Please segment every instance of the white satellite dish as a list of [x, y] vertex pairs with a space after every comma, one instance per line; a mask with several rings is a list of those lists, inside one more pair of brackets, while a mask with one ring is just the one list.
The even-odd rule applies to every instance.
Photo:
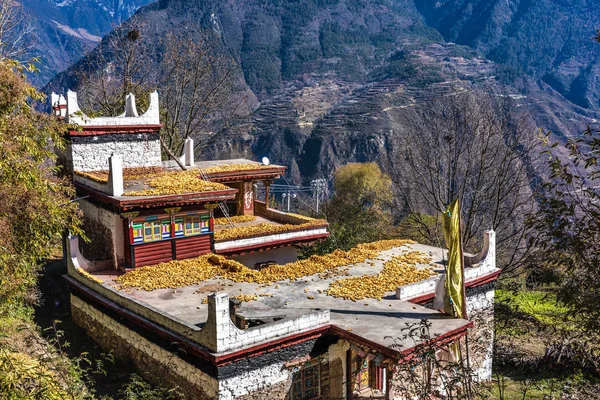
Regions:
[[266, 166], [270, 165], [270, 161], [267, 157], [263, 157], [262, 159], [262, 163]]

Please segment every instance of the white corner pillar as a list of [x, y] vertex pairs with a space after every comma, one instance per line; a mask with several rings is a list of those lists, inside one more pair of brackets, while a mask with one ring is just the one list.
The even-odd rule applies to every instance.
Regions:
[[231, 334], [232, 323], [230, 315], [229, 302], [229, 297], [227, 293], [221, 293], [217, 292], [208, 296], [208, 318], [204, 328], [210, 337], [209, 340], [209, 347], [214, 347], [210, 350], [217, 351], [221, 351]]
[[109, 159], [109, 184], [110, 194], [113, 196], [122, 196], [124, 192], [123, 175], [123, 163], [121, 155], [112, 155]]
[[189, 138], [185, 139], [184, 148], [184, 164], [187, 168], [188, 167], [194, 166], [195, 161], [194, 160], [194, 143], [193, 139]]

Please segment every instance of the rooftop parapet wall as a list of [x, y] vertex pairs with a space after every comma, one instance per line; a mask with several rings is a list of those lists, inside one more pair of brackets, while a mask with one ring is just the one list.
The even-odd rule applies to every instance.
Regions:
[[124, 191], [123, 174], [123, 160], [121, 156], [114, 155], [108, 158], [109, 172], [109, 177], [108, 182], [105, 183], [94, 180], [80, 174], [73, 174], [73, 182], [81, 184], [104, 194], [112, 196], [122, 196]]
[[244, 330], [238, 329], [230, 319], [229, 296], [225, 293], [216, 293], [208, 296], [208, 319], [202, 332], [209, 343], [206, 344], [210, 349], [219, 353], [241, 349], [259, 343], [280, 337], [305, 331], [329, 324], [330, 320], [330, 310], [305, 310], [308, 312], [295, 318], [286, 318], [280, 321]]
[[89, 117], [82, 112], [79, 106], [76, 92], [68, 91], [66, 97], [55, 93], [51, 93], [51, 104], [53, 113], [62, 118], [68, 123], [78, 125], [80, 129], [70, 129], [69, 134], [70, 140], [68, 144], [64, 158], [67, 170], [71, 173], [75, 171], [84, 171], [106, 170], [108, 166], [107, 159], [113, 155], [121, 155], [123, 159], [123, 167], [128, 168], [161, 166], [160, 129], [160, 122], [158, 92], [150, 93], [150, 104], [148, 110], [142, 115], [138, 115], [134, 94], [126, 95], [125, 108], [123, 114], [113, 117]]
[[[491, 230], [484, 233], [484, 246], [481, 252], [474, 256], [465, 256], [465, 280], [466, 284], [483, 276], [491, 274], [498, 271], [496, 267], [496, 253], [495, 232]], [[437, 285], [443, 274], [439, 274], [429, 279], [402, 286], [396, 289], [396, 298], [400, 300], [408, 300], [434, 293]]]
[[[158, 93], [155, 91], [150, 94], [150, 104], [148, 110], [144, 114], [140, 116], [137, 111], [135, 97], [132, 93], [126, 96], [125, 107], [123, 114], [113, 117], [99, 117], [93, 118], [89, 117], [82, 112], [78, 104], [77, 93], [69, 90], [66, 99], [66, 113], [65, 118], [66, 122], [78, 125], [82, 127], [91, 126], [98, 127], [148, 125], [160, 125], [160, 119]], [[56, 94], [52, 93], [52, 98], [54, 101]]]
[[67, 262], [69, 275], [85, 287], [124, 308], [202, 346], [215, 353], [221, 353], [244, 348], [252, 345], [282, 337], [311, 330], [320, 326], [328, 325], [330, 321], [330, 310], [315, 310], [307, 309], [306, 313], [245, 330], [238, 329], [231, 320], [229, 313], [229, 296], [224, 293], [216, 293], [208, 297], [208, 319], [201, 329], [116, 290], [92, 277], [87, 271], [94, 269], [93, 263], [88, 260], [79, 252], [78, 237], [70, 236], [67, 241]]

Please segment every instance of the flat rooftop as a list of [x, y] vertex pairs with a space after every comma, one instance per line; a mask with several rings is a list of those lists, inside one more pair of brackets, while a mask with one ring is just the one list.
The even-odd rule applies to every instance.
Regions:
[[[172, 289], [160, 289], [149, 291], [136, 288], [122, 288], [118, 292], [195, 326], [202, 328], [207, 321], [208, 307], [205, 300], [208, 295], [214, 292], [225, 292], [232, 298], [237, 296], [256, 297], [255, 301], [244, 301], [235, 314], [248, 320], [275, 320], [307, 314], [317, 309], [330, 310], [332, 324], [377, 344], [389, 347], [402, 335], [401, 329], [425, 319], [432, 323], [431, 330], [432, 335], [442, 335], [464, 327], [470, 323], [468, 321], [450, 317], [437, 311], [397, 299], [394, 291], [386, 292], [384, 297], [379, 300], [371, 298], [360, 300], [352, 300], [326, 295], [331, 283], [340, 279], [351, 277], [374, 276], [380, 274], [384, 267], [384, 263], [412, 251], [419, 251], [431, 257], [432, 261], [429, 265], [417, 265], [420, 270], [429, 269], [434, 273], [442, 273], [445, 250], [418, 244], [410, 244], [379, 252], [378, 257], [339, 268], [330, 273], [309, 275], [294, 281], [287, 280], [263, 284], [244, 282], [235, 282], [222, 278], [208, 279], [200, 283]], [[114, 271], [91, 273], [110, 287], [117, 288], [121, 287], [115, 280], [117, 276]], [[407, 348], [415, 347], [412, 339], [402, 342], [396, 342]]]
[[[259, 162], [245, 159], [231, 159], [227, 160], [202, 161], [196, 162], [193, 167], [189, 167], [184, 171], [174, 161], [164, 162], [162, 166], [131, 168], [123, 168], [124, 197], [138, 198], [217, 191], [231, 189], [220, 182], [244, 179], [265, 179], [277, 177], [285, 171], [286, 167], [278, 165], [265, 165]], [[108, 169], [98, 171], [75, 171], [75, 174], [101, 184], [108, 182], [109, 173]]]

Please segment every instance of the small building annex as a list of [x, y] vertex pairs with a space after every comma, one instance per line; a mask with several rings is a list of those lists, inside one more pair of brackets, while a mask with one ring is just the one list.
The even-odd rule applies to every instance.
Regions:
[[[160, 130], [158, 93], [151, 93], [149, 107], [145, 114], [138, 116], [134, 95], [127, 96], [125, 113], [117, 117], [89, 118], [82, 113], [78, 106], [76, 93], [69, 91], [66, 98], [52, 93], [53, 111], [68, 123], [78, 125], [81, 129], [69, 131], [67, 148], [61, 158], [73, 178], [84, 214], [84, 228], [92, 240], [89, 244], [82, 243], [82, 254], [101, 268], [123, 269], [155, 264], [175, 259], [184, 259], [212, 252], [229, 256], [249, 266], [262, 262], [288, 262], [297, 260], [296, 245], [324, 239], [328, 236], [326, 221], [282, 213], [268, 207], [269, 186], [272, 181], [285, 173], [285, 166], [269, 165], [242, 159], [194, 162], [193, 140], [187, 139], [185, 143], [185, 153], [180, 162], [187, 168], [183, 171], [175, 162], [161, 162]], [[262, 201], [255, 198], [255, 184], [260, 181], [265, 185], [265, 197]]]
[[[266, 199], [256, 199], [255, 183], [262, 181], [268, 190], [270, 182], [285, 173], [285, 167], [242, 160], [194, 161], [192, 140], [186, 141], [182, 162], [185, 172], [175, 163], [160, 161], [158, 95], [153, 92], [147, 113], [138, 116], [133, 95], [127, 97], [125, 113], [118, 117], [88, 118], [79, 111], [76, 94], [68, 91], [67, 98], [52, 94], [53, 112], [81, 128], [69, 131], [69, 144], [62, 158], [73, 176], [84, 217], [84, 228], [91, 241], [87, 244], [72, 235], [65, 244], [73, 320], [103, 347], [133, 362], [143, 376], [157, 384], [178, 387], [189, 399], [401, 399], [410, 397], [401, 367], [414, 358], [416, 348], [432, 343], [441, 350], [468, 337], [471, 344], [471, 363], [478, 380], [491, 378], [494, 285], [500, 271], [496, 268], [494, 231], [487, 232], [482, 253], [467, 257], [465, 275], [469, 320], [454, 318], [431, 308], [436, 286], [444, 272], [445, 250], [400, 239], [361, 245], [354, 249], [298, 260], [295, 245], [322, 240], [329, 235], [326, 221], [273, 210]], [[404, 336], [405, 328], [424, 323], [430, 328], [431, 340]]]

